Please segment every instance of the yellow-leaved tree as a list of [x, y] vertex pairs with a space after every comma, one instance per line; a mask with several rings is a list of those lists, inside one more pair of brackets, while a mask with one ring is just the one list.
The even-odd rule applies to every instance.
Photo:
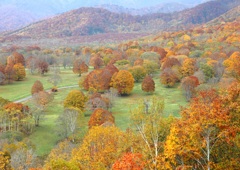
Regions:
[[77, 162], [80, 169], [91, 169], [98, 170], [107, 169], [111, 169], [111, 168], [113, 164], [118, 158], [122, 152], [126, 150], [126, 145], [124, 145], [124, 139], [125, 141], [124, 133], [116, 127], [114, 126], [107, 127], [99, 126], [95, 126], [90, 129], [88, 133], [85, 137], [82, 144], [80, 146], [73, 150], [72, 154], [72, 158], [71, 161], [76, 162]]
[[226, 67], [226, 71], [233, 77], [237, 79], [239, 82], [240, 80], [240, 52], [234, 52], [230, 57], [230, 58], [224, 61], [224, 66]]
[[79, 109], [79, 110], [83, 112], [85, 108], [85, 104], [87, 100], [87, 98], [84, 94], [84, 93], [78, 90], [72, 90], [65, 99], [64, 102], [64, 106], [65, 108], [74, 107]]
[[119, 72], [114, 74], [111, 80], [111, 85], [112, 87], [117, 89], [119, 93], [119, 94], [123, 95], [127, 95], [130, 94], [133, 89], [134, 85], [134, 79], [132, 75], [129, 71], [123, 70], [119, 71]]

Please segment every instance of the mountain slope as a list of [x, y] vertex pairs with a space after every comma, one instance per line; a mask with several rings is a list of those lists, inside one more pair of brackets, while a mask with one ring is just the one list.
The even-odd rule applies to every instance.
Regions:
[[235, 21], [240, 18], [240, 5], [230, 10], [226, 13], [222, 15], [207, 23], [209, 25], [214, 25], [219, 24], [223, 22], [230, 22]]
[[0, 31], [11, 30], [12, 30], [15, 28], [20, 28], [27, 25], [28, 24], [34, 22], [38, 20], [38, 18], [34, 16], [30, 13], [26, 11], [22, 10], [20, 10], [14, 6], [6, 6], [3, 8], [0, 7]]
[[[196, 5], [203, 2], [205, 0], [173, 0], [169, 1], [165, 0], [152, 0], [150, 1], [142, 0], [90, 0], [86, 1], [78, 0], [0, 0], [0, 32], [10, 30], [14, 30], [20, 28], [29, 24], [35, 21], [37, 21], [65, 12], [82, 7], [87, 7], [100, 6], [113, 12], [125, 13], [137, 15], [150, 14], [150, 13], [163, 12], [165, 13], [182, 10], [190, 6]], [[119, 6], [119, 8], [113, 7], [117, 5]], [[106, 3], [108, 5], [102, 5]]]
[[141, 16], [134, 16], [126, 14], [119, 14], [108, 11], [103, 9], [91, 8], [82, 8], [68, 12], [63, 14], [28, 26], [24, 28], [17, 31], [6, 34], [7, 35], [28, 36], [34, 38], [47, 38], [75, 36], [90, 35], [102, 33], [112, 33], [141, 32], [147, 32], [151, 33], [155, 31], [164, 30], [172, 30], [181, 29], [185, 27], [189, 27], [193, 25], [198, 24], [205, 23], [223, 14], [234, 7], [240, 4], [240, 0], [219, 0], [205, 3], [184, 11], [170, 14], [162, 14], [160, 13]]

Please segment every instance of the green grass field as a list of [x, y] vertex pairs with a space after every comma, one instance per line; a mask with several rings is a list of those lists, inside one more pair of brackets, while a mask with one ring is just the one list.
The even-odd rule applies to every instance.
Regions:
[[[50, 103], [43, 121], [40, 122], [40, 126], [35, 128], [34, 132], [29, 136], [30, 141], [36, 146], [36, 153], [40, 156], [44, 156], [48, 154], [61, 138], [57, 133], [58, 126], [57, 121], [58, 116], [62, 114], [64, 110], [63, 106], [63, 102], [65, 98], [70, 91], [74, 89], [80, 90], [79, 86], [74, 88], [66, 89], [62, 89], [57, 92], [54, 97], [54, 101]], [[146, 93], [141, 90], [141, 83], [136, 83], [132, 92], [129, 96], [119, 97], [116, 100], [114, 106], [111, 110], [115, 118], [116, 126], [125, 131], [130, 125], [130, 110], [136, 107], [139, 100], [145, 98], [149, 98], [153, 95]], [[164, 98], [165, 103], [165, 107], [164, 112], [166, 116], [172, 115], [176, 117], [179, 117], [180, 106], [185, 106], [187, 103], [183, 96], [181, 91], [177, 86], [173, 88], [167, 88], [160, 84], [158, 77], [155, 77], [155, 92], [152, 94]], [[50, 74], [45, 75], [47, 76], [31, 75], [28, 74], [26, 80], [14, 83], [10, 85], [5, 85], [0, 87], [1, 97], [6, 98], [10, 100], [16, 100], [30, 95], [30, 90], [33, 84], [36, 80], [40, 80], [44, 84], [45, 89], [49, 89], [52, 85], [46, 81]], [[61, 75], [63, 80], [59, 87], [73, 85], [77, 84], [79, 78], [77, 75], [73, 74], [71, 70], [62, 70]], [[90, 116], [88, 112], [84, 118], [83, 123], [81, 128], [85, 131], [88, 127], [87, 126]], [[25, 103], [31, 106], [31, 103], [27, 102]]]
[[[26, 72], [27, 74], [25, 79], [22, 81], [15, 81], [11, 84], [8, 84], [0, 86], [0, 97], [2, 97], [11, 101], [15, 101], [16, 100], [21, 99], [30, 95], [31, 95], [31, 88], [34, 83], [36, 80], [40, 80], [43, 84], [45, 89], [49, 89], [53, 86], [46, 80], [51, 76], [51, 72], [47, 73], [46, 75], [42, 76], [38, 74], [32, 75], [27, 71]], [[62, 80], [62, 81], [58, 86], [58, 87], [62, 87], [67, 86], [74, 85], [78, 84], [78, 81], [79, 77], [73, 73], [71, 69], [61, 69], [61, 73], [60, 73]]]

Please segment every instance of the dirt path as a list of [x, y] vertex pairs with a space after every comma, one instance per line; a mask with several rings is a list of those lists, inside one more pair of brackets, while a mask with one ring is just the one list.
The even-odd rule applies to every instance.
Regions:
[[[31, 96], [26, 97], [15, 101], [13, 102], [15, 103], [21, 103], [29, 100], [33, 97]], [[60, 87], [57, 89], [62, 90], [60, 89], [65, 89], [77, 87], [80, 85], [73, 85], [71, 86]], [[49, 89], [47, 90], [45, 90], [49, 92], [51, 90]]]

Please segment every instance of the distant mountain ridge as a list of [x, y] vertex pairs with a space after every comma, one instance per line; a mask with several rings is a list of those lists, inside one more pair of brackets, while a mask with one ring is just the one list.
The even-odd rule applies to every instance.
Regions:
[[121, 6], [115, 5], [110, 5], [106, 4], [95, 6], [97, 8], [102, 8], [110, 11], [113, 12], [121, 14], [121, 13], [125, 13], [133, 15], [143, 15], [157, 13], [169, 13], [181, 11], [188, 8], [192, 7], [192, 5], [186, 5], [174, 2], [169, 2], [171, 3], [166, 3], [157, 5], [152, 7], [143, 8], [139, 9], [129, 8], [125, 8]]
[[[155, 13], [159, 12], [166, 13], [175, 11], [179, 11], [185, 9], [190, 5], [191, 6], [204, 2], [204, 0], [166, 0], [152, 0], [150, 1], [142, 0], [90, 0], [86, 1], [80, 0], [0, 0], [0, 32], [9, 30], [13, 30], [18, 29], [31, 23], [50, 17], [54, 16], [58, 14], [82, 7], [87, 7], [102, 6], [101, 8], [107, 9], [113, 12], [122, 13], [126, 13], [136, 15], [141, 15]], [[119, 8], [117, 9], [112, 8], [117, 5]], [[162, 5], [167, 3], [172, 5]], [[106, 3], [108, 5], [102, 5]], [[126, 10], [130, 8], [132, 10]]]
[[5, 34], [5, 36], [20, 36], [34, 38], [54, 38], [73, 37], [106, 33], [150, 33], [157, 32], [161, 30], [177, 30], [185, 28], [189, 28], [196, 24], [200, 24], [208, 22], [216, 18], [230, 10], [240, 4], [240, 0], [220, 0], [216, 1], [211, 1], [197, 6], [193, 8], [182, 11], [169, 14], [158, 13], [154, 14], [150, 14], [142, 16], [135, 16], [127, 14], [120, 14], [114, 13], [104, 9], [94, 8], [81, 8], [71, 11], [65, 13], [30, 25], [22, 29], [12, 32]]

